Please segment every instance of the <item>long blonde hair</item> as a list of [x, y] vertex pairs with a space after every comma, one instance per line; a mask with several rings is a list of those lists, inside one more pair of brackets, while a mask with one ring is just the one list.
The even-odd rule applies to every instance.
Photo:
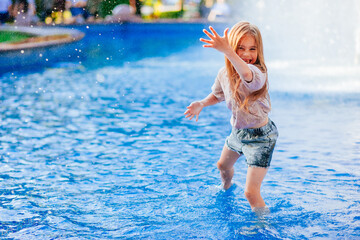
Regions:
[[[262, 38], [259, 29], [254, 25], [247, 22], [241, 21], [234, 25], [230, 31], [228, 37], [230, 45], [233, 49], [236, 52], [243, 37], [248, 34], [254, 37], [257, 49], [257, 58], [255, 64], [262, 72], [267, 72], [267, 70], [264, 59]], [[261, 97], [265, 97], [268, 92], [268, 81], [266, 76], [266, 81], [263, 87], [257, 91], [253, 92], [247, 96], [243, 93], [239, 91], [239, 86], [242, 80], [229, 60], [225, 56], [225, 63], [228, 76], [230, 83], [230, 87], [232, 95], [236, 102], [238, 107], [243, 109], [249, 112], [248, 108], [251, 102], [256, 100]]]

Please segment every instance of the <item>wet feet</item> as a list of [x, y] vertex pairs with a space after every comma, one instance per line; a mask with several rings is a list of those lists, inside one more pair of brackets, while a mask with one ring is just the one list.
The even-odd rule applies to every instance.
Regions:
[[222, 184], [222, 186], [224, 190], [228, 190], [233, 184], [231, 181], [230, 183], [224, 184]]
[[236, 184], [233, 182], [229, 182], [231, 183], [224, 185], [226, 184], [221, 184], [221, 188], [225, 191], [231, 191], [235, 189], [236, 188]]
[[270, 209], [266, 206], [264, 207], [253, 207], [252, 210], [256, 215], [256, 216], [261, 217], [265, 217], [265, 216], [270, 214]]

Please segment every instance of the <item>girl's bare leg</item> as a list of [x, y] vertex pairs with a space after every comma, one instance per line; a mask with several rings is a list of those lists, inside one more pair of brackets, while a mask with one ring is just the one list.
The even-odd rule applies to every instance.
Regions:
[[262, 208], [266, 206], [266, 205], [262, 197], [261, 198], [260, 190], [262, 182], [268, 170], [267, 168], [249, 167], [248, 168], [247, 176], [246, 178], [245, 195], [250, 204], [252, 209], [257, 208]]
[[233, 177], [234, 173], [234, 167], [233, 167], [235, 163], [240, 156], [239, 154], [235, 152], [228, 149], [226, 145], [224, 145], [219, 161], [217, 162], [217, 166], [220, 171], [221, 179], [222, 177], [223, 186], [225, 190], [229, 189], [231, 186], [231, 181]]

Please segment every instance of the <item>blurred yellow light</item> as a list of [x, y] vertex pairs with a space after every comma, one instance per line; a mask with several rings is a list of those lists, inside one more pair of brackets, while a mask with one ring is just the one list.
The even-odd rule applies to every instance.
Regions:
[[71, 12], [67, 10], [65, 11], [64, 11], [63, 15], [64, 19], [70, 19], [72, 16]]
[[47, 17], [45, 20], [46, 25], [47, 24], [51, 24], [52, 22], [52, 18], [51, 17]]
[[61, 24], [62, 22], [62, 18], [60, 17], [55, 19], [55, 24]]

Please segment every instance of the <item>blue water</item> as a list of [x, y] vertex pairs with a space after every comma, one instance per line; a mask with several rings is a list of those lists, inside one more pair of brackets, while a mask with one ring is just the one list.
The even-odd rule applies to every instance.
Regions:
[[[297, 62], [280, 59], [269, 50], [266, 57], [269, 69], [270, 91], [273, 109], [269, 117], [277, 124], [280, 134], [271, 165], [262, 187], [263, 196], [271, 211], [270, 215], [258, 216], [251, 211], [243, 193], [247, 168], [243, 157], [235, 165], [234, 187], [226, 192], [219, 189], [220, 179], [216, 164], [226, 137], [231, 131], [229, 120], [230, 114], [223, 103], [203, 110], [197, 123], [184, 118], [183, 113], [190, 102], [207, 96], [218, 70], [223, 64], [223, 57], [214, 50], [202, 48], [198, 39], [204, 26], [200, 24], [161, 24], [155, 25], [125, 24], [121, 25], [78, 27], [87, 34], [82, 41], [70, 46], [77, 55], [61, 62], [49, 61], [34, 68], [3, 73], [0, 78], [0, 238], [6, 239], [272, 239], [360, 239], [360, 95], [356, 84], [360, 81], [359, 67], [346, 65], [336, 69], [330, 65], [317, 65], [299, 58]], [[318, 74], [321, 69], [329, 74]]]

